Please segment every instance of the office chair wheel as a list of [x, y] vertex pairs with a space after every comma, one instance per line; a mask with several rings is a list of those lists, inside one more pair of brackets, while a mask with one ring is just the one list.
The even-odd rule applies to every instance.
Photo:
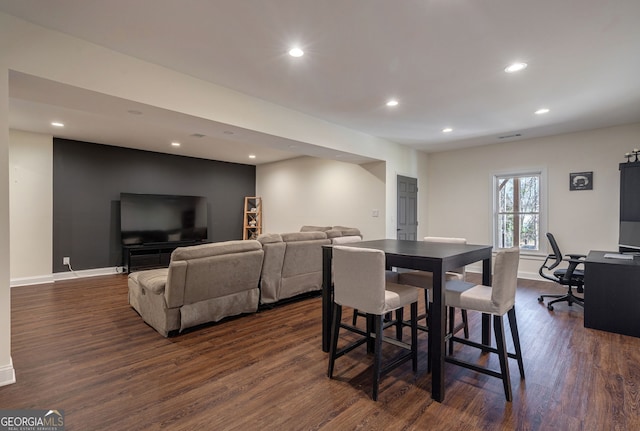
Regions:
[[548, 310], [553, 311], [554, 309], [554, 307], [550, 304], [547, 306]]
[[541, 296], [539, 297], [538, 298], [538, 302], [542, 303], [544, 300], [545, 299]]

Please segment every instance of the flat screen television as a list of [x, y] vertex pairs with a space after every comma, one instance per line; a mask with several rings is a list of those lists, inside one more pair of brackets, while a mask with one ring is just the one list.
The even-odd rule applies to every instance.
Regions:
[[208, 229], [207, 202], [205, 197], [172, 195], [121, 193], [120, 198], [120, 209], [121, 239], [123, 245], [153, 245], [168, 243], [183, 243], [200, 242], [206, 240], [208, 235]]

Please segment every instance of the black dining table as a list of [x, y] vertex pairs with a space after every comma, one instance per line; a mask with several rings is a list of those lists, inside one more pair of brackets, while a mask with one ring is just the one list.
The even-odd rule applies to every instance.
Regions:
[[[431, 313], [429, 332], [429, 341], [432, 354], [432, 398], [440, 402], [444, 400], [444, 374], [446, 330], [446, 319], [444, 295], [445, 279], [446, 272], [463, 266], [482, 261], [482, 284], [491, 286], [491, 271], [492, 247], [488, 245], [458, 244], [389, 239], [383, 239], [351, 243], [347, 246], [384, 250], [387, 267], [392, 267], [427, 271], [433, 273], [433, 307]], [[322, 348], [325, 353], [329, 351], [331, 325], [333, 308], [332, 255], [332, 245], [325, 245], [323, 249], [322, 331]], [[490, 336], [490, 315], [483, 315], [482, 324], [483, 328], [482, 333], [483, 344], [489, 344]]]

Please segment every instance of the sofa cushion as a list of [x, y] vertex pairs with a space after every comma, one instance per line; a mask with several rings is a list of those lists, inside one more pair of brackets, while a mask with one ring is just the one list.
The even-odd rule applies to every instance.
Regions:
[[281, 234], [282, 238], [285, 242], [304, 241], [318, 240], [327, 238], [326, 232], [316, 231], [308, 231], [306, 232], [301, 232], [283, 233]]
[[362, 237], [360, 230], [357, 228], [348, 227], [342, 226], [333, 226], [332, 229], [335, 230], [341, 231], [343, 236], [350, 236], [357, 235]]
[[343, 236], [342, 231], [334, 229], [331, 229], [327, 231], [324, 231], [328, 238], [332, 239], [333, 238], [341, 237]]
[[157, 269], [135, 272], [130, 274], [129, 277], [130, 281], [134, 282], [146, 290], [155, 294], [163, 294], [167, 280], [168, 268], [161, 268]]
[[268, 244], [282, 242], [282, 237], [280, 234], [274, 233], [263, 233], [265, 234], [260, 234], [257, 238], [258, 241], [262, 244]]
[[256, 240], [235, 240], [233, 241], [229, 241], [186, 247], [180, 247], [174, 250], [171, 256], [172, 261], [195, 259], [227, 254], [248, 252], [255, 250], [259, 250], [262, 248], [262, 244]]
[[301, 227], [300, 232], [313, 232], [318, 231], [323, 232], [332, 229], [331, 226], [318, 226], [306, 225]]

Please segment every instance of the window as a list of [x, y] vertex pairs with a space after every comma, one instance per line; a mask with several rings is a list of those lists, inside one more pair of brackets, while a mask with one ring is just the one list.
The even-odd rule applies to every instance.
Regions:
[[500, 174], [494, 176], [494, 248], [507, 248], [518, 246], [523, 251], [540, 252], [540, 233], [544, 226], [545, 217], [542, 211], [543, 172], [541, 170], [532, 172], [512, 174]]

